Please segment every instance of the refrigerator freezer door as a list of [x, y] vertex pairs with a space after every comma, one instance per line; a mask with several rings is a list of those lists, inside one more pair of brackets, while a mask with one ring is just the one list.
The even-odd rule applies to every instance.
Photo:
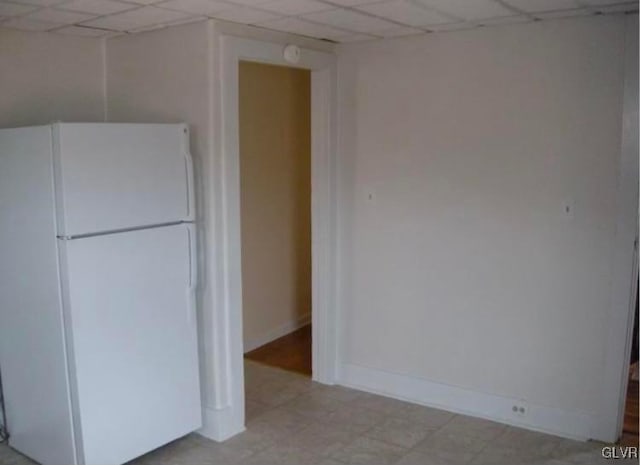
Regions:
[[115, 234], [96, 236], [62, 242], [66, 268], [65, 283], [66, 310], [71, 326], [71, 339], [75, 372], [71, 376], [75, 384], [74, 410], [78, 416], [84, 463], [106, 465], [121, 464], [199, 428], [201, 424], [201, 417], [195, 309], [192, 300], [193, 277], [191, 248], [193, 237], [188, 225], [177, 225]]
[[193, 188], [191, 162], [188, 149], [188, 128], [181, 124], [142, 124], [82, 123], [78, 124], [54, 124], [54, 141], [57, 209], [58, 219], [58, 235], [71, 236], [127, 229], [193, 219]]

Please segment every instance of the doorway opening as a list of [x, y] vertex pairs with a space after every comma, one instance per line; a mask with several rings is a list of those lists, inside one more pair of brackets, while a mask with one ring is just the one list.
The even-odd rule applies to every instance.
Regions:
[[[329, 52], [300, 47], [299, 60], [294, 64], [283, 57], [286, 43], [242, 38], [212, 30], [212, 34], [217, 35], [220, 47], [219, 62], [221, 73], [216, 122], [220, 132], [217, 148], [219, 169], [214, 172], [219, 203], [213, 226], [220, 240], [215, 243], [215, 250], [218, 255], [215, 285], [219, 286], [216, 294], [220, 304], [212, 330], [220, 348], [215, 353], [215, 364], [219, 367], [214, 382], [216, 389], [216, 407], [205, 410], [205, 428], [212, 437], [224, 439], [242, 431], [254, 403], [246, 395], [252, 386], [260, 385], [272, 390], [279, 389], [276, 383], [268, 383], [262, 375], [273, 369], [288, 379], [292, 376], [304, 378], [297, 385], [312, 382], [304, 376], [244, 360], [245, 344], [243, 338], [243, 304], [240, 169], [240, 125], [239, 70], [241, 62], [248, 61], [308, 70], [310, 74], [311, 114], [311, 231], [312, 371], [312, 380], [324, 384], [335, 384], [339, 363], [338, 318], [337, 297], [339, 290], [339, 278], [336, 270], [337, 254], [337, 229], [338, 219], [336, 197], [338, 186], [336, 170], [337, 161], [336, 100], [337, 85], [336, 56]], [[250, 363], [257, 369], [252, 372], [244, 369]]]
[[308, 376], [312, 376], [311, 312], [312, 308], [311, 195], [311, 70], [240, 60], [238, 70], [240, 210], [243, 340], [245, 359]]

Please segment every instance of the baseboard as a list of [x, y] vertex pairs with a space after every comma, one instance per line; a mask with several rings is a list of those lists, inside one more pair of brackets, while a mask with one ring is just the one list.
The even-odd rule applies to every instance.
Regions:
[[245, 429], [243, 421], [239, 421], [238, 416], [230, 406], [221, 409], [217, 409], [206, 407], [203, 410], [203, 427], [196, 432], [203, 436], [218, 442], [224, 441], [244, 431]]
[[311, 312], [293, 321], [289, 322], [266, 332], [260, 336], [244, 342], [244, 353], [246, 353], [273, 341], [311, 323]]
[[[376, 369], [350, 364], [342, 364], [339, 376], [339, 384], [353, 388], [452, 412], [491, 420], [511, 425], [577, 440], [585, 440], [593, 438], [593, 427], [595, 420], [593, 415], [581, 412], [569, 411], [537, 405], [518, 399], [484, 393], [430, 381], [420, 378], [391, 373]], [[514, 405], [525, 408], [525, 414], [513, 413]]]

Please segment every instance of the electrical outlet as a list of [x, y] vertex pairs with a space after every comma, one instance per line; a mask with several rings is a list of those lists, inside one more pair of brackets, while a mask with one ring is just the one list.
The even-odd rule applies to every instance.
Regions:
[[521, 404], [514, 404], [512, 407], [512, 414], [518, 417], [522, 417], [526, 416], [527, 411], [526, 406], [525, 406]]

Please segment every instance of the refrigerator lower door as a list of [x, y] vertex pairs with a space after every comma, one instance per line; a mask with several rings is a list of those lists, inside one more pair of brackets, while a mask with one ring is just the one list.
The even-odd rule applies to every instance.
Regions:
[[201, 421], [196, 322], [193, 292], [195, 273], [194, 236], [188, 224], [177, 225], [63, 241], [63, 264], [66, 271], [65, 294], [67, 321], [70, 327], [71, 379], [76, 391], [73, 399], [77, 431], [81, 437], [77, 444], [86, 465], [108, 465], [121, 464], [199, 428]]

